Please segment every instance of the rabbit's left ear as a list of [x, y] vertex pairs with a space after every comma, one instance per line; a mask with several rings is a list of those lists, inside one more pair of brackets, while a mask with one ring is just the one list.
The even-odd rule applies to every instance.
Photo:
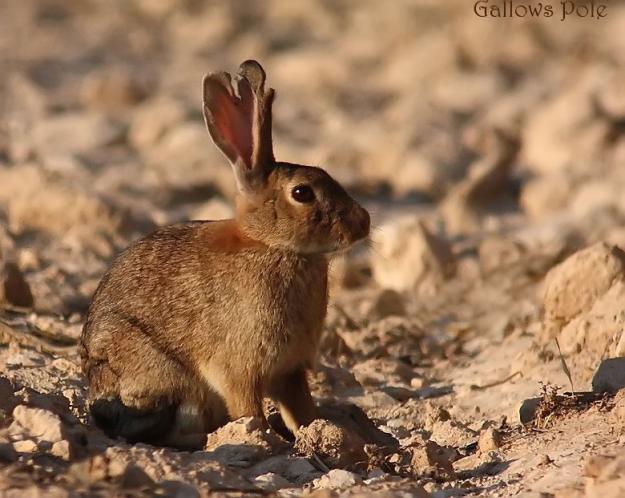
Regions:
[[264, 85], [266, 77], [265, 72], [258, 62], [249, 60], [241, 64], [237, 80], [238, 96], [234, 94], [230, 74], [222, 72], [205, 75], [203, 83], [203, 107], [206, 124], [209, 132], [215, 143], [231, 162], [240, 193], [251, 194], [262, 187], [275, 161], [272, 144], [272, 104], [275, 93], [273, 89], [265, 90]]

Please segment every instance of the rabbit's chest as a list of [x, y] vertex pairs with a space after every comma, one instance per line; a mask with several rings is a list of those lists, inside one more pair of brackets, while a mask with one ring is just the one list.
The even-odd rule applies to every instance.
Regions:
[[287, 256], [277, 256], [268, 260], [264, 268], [249, 285], [255, 288], [255, 293], [248, 322], [250, 336], [258, 342], [257, 347], [274, 360], [274, 367], [279, 370], [292, 368], [303, 361], [308, 364], [314, 359], [327, 307], [327, 261], [322, 257], [311, 258]]

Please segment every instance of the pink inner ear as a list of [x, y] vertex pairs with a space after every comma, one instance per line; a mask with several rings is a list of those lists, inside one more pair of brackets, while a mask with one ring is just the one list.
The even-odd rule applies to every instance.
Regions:
[[245, 96], [241, 99], [231, 96], [225, 91], [216, 96], [209, 105], [209, 108], [218, 131], [224, 141], [230, 145], [249, 170], [252, 166], [253, 142], [252, 136], [253, 122], [253, 101]]

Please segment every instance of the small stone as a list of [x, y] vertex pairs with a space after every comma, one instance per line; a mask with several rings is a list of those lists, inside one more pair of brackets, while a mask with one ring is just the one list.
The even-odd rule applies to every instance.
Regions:
[[497, 450], [501, 445], [502, 440], [500, 432], [495, 429], [491, 427], [484, 430], [480, 435], [478, 443], [479, 448], [482, 453], [486, 453]]
[[211, 452], [211, 457], [227, 464], [244, 467], [284, 449], [286, 443], [272, 430], [263, 428], [261, 420], [253, 417], [244, 417], [229, 423], [208, 435], [205, 450]]
[[31, 439], [24, 439], [13, 442], [13, 447], [16, 452], [23, 453], [32, 453], [38, 451], [38, 446], [36, 442]]
[[334, 469], [329, 472], [318, 479], [313, 481], [313, 486], [317, 488], [330, 489], [346, 489], [362, 483], [362, 478], [358, 475], [352, 472], [340, 469]]
[[13, 417], [14, 421], [9, 428], [10, 434], [23, 434], [24, 432], [30, 437], [43, 441], [53, 443], [64, 440], [63, 425], [59, 416], [47, 410], [28, 407], [24, 405], [17, 405], [13, 411]]
[[509, 238], [497, 237], [488, 237], [479, 244], [478, 252], [481, 268], [484, 273], [489, 273], [498, 270], [504, 269], [512, 265], [520, 260], [524, 254], [524, 250], [520, 243]]
[[148, 91], [148, 82], [140, 81], [135, 72], [119, 68], [107, 69], [94, 71], [87, 75], [83, 82], [81, 90], [81, 96], [83, 101], [87, 106], [108, 111], [112, 109], [118, 109], [137, 104], [146, 98]]
[[318, 410], [319, 416], [338, 425], [359, 436], [367, 443], [383, 447], [397, 447], [398, 443], [396, 439], [388, 433], [381, 431], [360, 407], [350, 403], [324, 403], [320, 405]]
[[112, 477], [117, 477], [121, 476], [125, 474], [129, 465], [127, 461], [121, 460], [118, 453], [107, 453], [107, 457], [109, 457], [108, 468], [108, 475]]
[[317, 419], [307, 426], [300, 428], [296, 436], [295, 449], [306, 456], [317, 454], [328, 466], [333, 467], [349, 468], [366, 467], [368, 459], [364, 449], [365, 441], [358, 435], [346, 429], [326, 420]]
[[452, 463], [452, 451], [439, 445], [433, 441], [426, 441], [424, 445], [410, 448], [411, 456], [411, 465], [415, 474], [421, 474], [429, 472], [433, 470], [441, 472], [446, 475], [451, 476], [455, 475]]
[[257, 476], [254, 480], [254, 484], [260, 488], [269, 491], [275, 491], [280, 489], [292, 487], [293, 485], [286, 479], [278, 474], [272, 473], [268, 473]]
[[410, 381], [410, 387], [414, 389], [420, 389], [427, 386], [427, 379], [423, 377], [413, 377]]
[[71, 446], [68, 440], [62, 440], [53, 443], [50, 452], [51, 454], [60, 458], [66, 461], [69, 461], [71, 456]]
[[560, 172], [554, 172], [556, 173], [539, 176], [528, 181], [523, 187], [520, 196], [519, 202], [524, 212], [533, 219], [538, 220], [561, 210], [565, 208], [569, 202], [572, 194], [573, 188], [571, 176]]
[[600, 364], [592, 380], [592, 388], [594, 392], [600, 392], [615, 393], [625, 387], [625, 357], [620, 357], [618, 358], [612, 358], [603, 360]]
[[68, 154], [75, 155], [91, 152], [98, 148], [107, 146], [119, 141], [123, 138], [125, 131], [123, 126], [116, 122], [95, 113], [66, 112], [58, 114], [53, 117], [37, 122], [32, 131], [32, 138], [36, 148], [42, 157], [50, 155], [60, 156]]
[[164, 135], [169, 129], [178, 124], [185, 118], [185, 108], [178, 102], [173, 100], [159, 99], [155, 100], [149, 100], [141, 104], [133, 114], [133, 116], [129, 131], [129, 140], [132, 145], [140, 149], [148, 148], [154, 146]]
[[399, 292], [416, 290], [421, 293], [430, 294], [455, 273], [455, 260], [449, 242], [445, 239], [432, 233], [419, 218], [412, 216], [407, 216], [381, 226], [379, 230], [372, 234], [372, 239], [376, 249], [372, 256], [372, 263], [373, 276], [381, 287]]
[[18, 350], [10, 352], [5, 361], [6, 366], [10, 368], [17, 368], [30, 367], [43, 366], [44, 360], [41, 354], [35, 351], [19, 349]]

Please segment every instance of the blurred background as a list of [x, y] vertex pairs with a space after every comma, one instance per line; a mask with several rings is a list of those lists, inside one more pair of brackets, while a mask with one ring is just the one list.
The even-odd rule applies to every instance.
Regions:
[[[405, 268], [426, 263], [415, 261], [408, 237], [422, 229], [446, 247], [436, 263], [442, 268], [451, 253], [460, 258], [459, 273], [471, 278], [478, 273], [471, 258], [489, 234], [519, 239], [530, 254], [547, 245], [553, 261], [594, 240], [624, 241], [625, 181], [625, 4], [609, 1], [607, 18], [528, 19], [479, 18], [466, 0], [397, 0], [391, 5], [376, 1], [266, 1], [132, 0], [102, 2], [93, 0], [23, 0], [2, 2], [0, 13], [0, 230], [4, 256], [29, 276], [37, 309], [65, 315], [85, 312], [91, 295], [111, 258], [131, 240], [160, 225], [188, 219], [229, 218], [234, 186], [229, 166], [207, 136], [200, 109], [202, 75], [211, 70], [235, 71], [241, 61], [255, 57], [266, 67], [270, 85], [277, 89], [274, 140], [278, 159], [325, 167], [371, 209], [375, 226], [373, 249], [381, 263], [358, 262], [355, 273], [340, 266], [344, 285], [356, 285], [372, 274], [383, 288], [411, 291], [424, 275], [405, 275]], [[497, 258], [518, 256], [517, 246], [505, 247]], [[448, 278], [454, 271], [440, 270], [436, 278]]]

